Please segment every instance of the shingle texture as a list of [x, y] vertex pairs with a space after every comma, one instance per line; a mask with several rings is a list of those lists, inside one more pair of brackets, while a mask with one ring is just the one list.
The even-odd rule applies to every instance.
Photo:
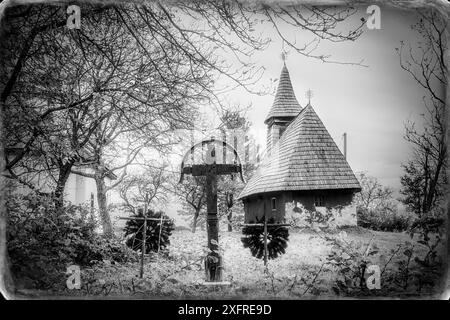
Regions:
[[294, 93], [289, 74], [288, 68], [284, 64], [279, 80], [279, 82], [274, 102], [265, 120], [266, 124], [272, 117], [288, 117], [297, 116], [301, 110], [301, 107], [296, 98]]
[[348, 163], [311, 105], [309, 103], [288, 126], [278, 142], [273, 146], [271, 152], [264, 158], [256, 172], [246, 185], [238, 198], [244, 198], [256, 194], [276, 191], [299, 190], [351, 189], [360, 190], [360, 185]]

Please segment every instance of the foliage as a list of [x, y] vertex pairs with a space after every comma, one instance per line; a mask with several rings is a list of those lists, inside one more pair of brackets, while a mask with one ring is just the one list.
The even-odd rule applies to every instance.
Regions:
[[[275, 259], [286, 252], [287, 244], [289, 237], [289, 233], [288, 228], [281, 226], [267, 226], [267, 243], [268, 259]], [[241, 240], [245, 248], [249, 248], [253, 256], [259, 259], [264, 259], [264, 226], [245, 226], [242, 230], [243, 236]], [[275, 223], [274, 219], [269, 219], [268, 223]], [[265, 223], [262, 221], [258, 221], [255, 223]]]
[[[437, 281], [443, 273], [441, 256], [438, 250], [442, 240], [443, 224], [445, 215], [443, 210], [437, 210], [426, 217], [419, 217], [413, 221], [411, 217], [405, 215], [397, 227], [395, 223], [385, 222], [381, 216], [380, 221], [376, 221], [372, 224], [378, 223], [383, 229], [383, 222], [391, 228], [398, 229], [399, 225], [411, 234], [411, 241], [405, 241], [399, 244], [389, 252], [380, 254], [381, 250], [374, 240], [377, 234], [373, 234], [368, 242], [350, 240], [345, 230], [336, 235], [320, 228], [311, 228], [316, 235], [324, 239], [331, 250], [327, 255], [326, 268], [331, 269], [335, 277], [332, 287], [335, 294], [347, 296], [363, 296], [367, 295], [378, 296], [407, 295], [419, 295], [426, 287], [431, 294], [436, 289]], [[368, 290], [367, 285], [367, 267], [374, 264], [380, 268], [380, 275], [381, 289]], [[317, 212], [310, 217], [311, 222], [323, 222], [331, 218], [325, 213]]]
[[355, 199], [357, 210], [357, 224], [362, 227], [379, 231], [392, 231], [396, 232], [401, 231], [405, 231], [410, 225], [412, 218], [409, 216], [400, 212], [397, 207], [396, 201], [393, 197], [393, 190], [392, 188], [381, 185], [377, 178], [364, 173], [359, 173], [358, 177], [362, 190], [356, 194]]
[[[290, 242], [285, 254], [275, 259], [270, 260], [266, 268], [261, 260], [252, 256], [250, 250], [243, 248], [240, 232], [224, 232], [220, 234], [219, 244], [222, 250], [224, 273], [224, 281], [229, 281], [232, 285], [213, 288], [203, 285], [205, 274], [203, 259], [209, 251], [207, 247], [207, 235], [203, 232], [192, 233], [188, 230], [173, 232], [167, 254], [146, 256], [143, 279], [138, 278], [140, 265], [138, 260], [121, 263], [112, 263], [106, 260], [81, 269], [81, 289], [58, 291], [58, 295], [125, 297], [138, 298], [180, 298], [213, 299], [235, 298], [268, 299], [273, 298], [292, 299], [318, 297], [325, 298], [336, 298], [336, 292], [331, 289], [336, 286], [336, 280], [343, 278], [326, 258], [331, 252], [331, 243], [326, 239], [325, 235], [335, 239], [347, 250], [346, 243], [353, 243], [357, 253], [363, 255], [370, 241], [372, 250], [380, 251], [366, 257], [369, 264], [378, 264], [381, 269], [381, 290], [361, 290], [357, 278], [353, 281], [354, 285], [347, 290], [343, 288], [339, 295], [361, 296], [366, 295], [391, 297], [395, 295], [402, 295], [405, 291], [396, 285], [388, 283], [390, 274], [398, 278], [395, 274], [405, 241], [409, 239], [408, 234], [383, 232], [375, 233], [360, 228], [357, 232], [348, 228], [346, 233], [323, 233], [305, 229], [300, 232], [290, 232]], [[414, 256], [424, 257], [426, 253], [424, 245], [415, 245]], [[415, 262], [411, 261], [410, 271], [415, 271]], [[427, 294], [425, 287], [421, 294]], [[408, 291], [412, 291], [412, 286], [408, 286]]]
[[439, 252], [439, 248], [442, 243], [442, 237], [444, 230], [445, 214], [442, 209], [437, 209], [425, 217], [419, 217], [413, 223], [409, 231], [412, 239], [416, 238], [415, 241], [405, 241], [404, 245], [399, 245], [398, 250], [392, 252], [394, 255], [401, 251], [401, 258], [396, 262], [397, 268], [386, 274], [384, 279], [385, 285], [389, 288], [391, 292], [399, 291], [405, 293], [420, 294], [426, 290], [429, 293], [434, 293], [440, 288], [439, 281], [443, 281], [442, 276], [444, 271], [442, 258]]
[[131, 258], [132, 254], [115, 239], [106, 239], [100, 236], [94, 231], [97, 225], [87, 208], [68, 204], [61, 208], [55, 207], [54, 200], [48, 197], [43, 197], [32, 194], [26, 195], [14, 195], [8, 198], [6, 203], [8, 212], [7, 244], [11, 265], [11, 269], [16, 279], [28, 281], [30, 285], [39, 288], [47, 288], [59, 284], [65, 284], [64, 275], [67, 266], [73, 264], [81, 266], [88, 266], [97, 261], [107, 260], [117, 262], [125, 262]]
[[[100, 262], [82, 270], [81, 290], [65, 291], [65, 294], [81, 296], [90, 295], [130, 297], [145, 297], [194, 298], [201, 299], [205, 298], [244, 297], [261, 298], [266, 297], [293, 298], [313, 296], [326, 292], [326, 280], [323, 276], [326, 270], [321, 265], [309, 264], [312, 259], [295, 255], [271, 260], [267, 268], [263, 265], [262, 261], [252, 256], [249, 251], [244, 249], [240, 241], [240, 233], [234, 232], [226, 232], [220, 240], [222, 254], [224, 265], [224, 281], [230, 281], [232, 285], [213, 288], [203, 285], [205, 273], [203, 260], [209, 250], [206, 246], [206, 234], [198, 232], [194, 234], [188, 231], [173, 233], [173, 244], [169, 248], [169, 254], [148, 258], [144, 266], [144, 279], [138, 278], [139, 268], [139, 262], [119, 264], [111, 264], [107, 262]], [[300, 235], [300, 241], [297, 245], [304, 245], [303, 249], [309, 247], [304, 235]], [[313, 243], [317, 245], [316, 238]]]
[[[152, 219], [163, 219], [161, 227], [161, 220], [147, 220], [147, 227], [145, 241], [146, 245], [145, 249], [145, 253], [155, 252], [159, 252], [160, 249], [166, 249], [170, 244], [169, 238], [171, 235], [174, 228], [173, 220], [168, 218], [162, 211], [155, 212], [152, 210], [148, 210], [145, 217]], [[144, 235], [144, 220], [132, 219], [134, 220], [128, 220], [124, 229], [126, 240], [126, 245], [136, 251], [142, 251]], [[131, 216], [136, 218], [143, 217], [142, 209], [139, 214]]]
[[439, 279], [442, 272], [443, 261], [442, 260], [438, 253], [438, 246], [444, 241], [443, 236], [445, 233], [445, 211], [441, 208], [436, 208], [426, 216], [416, 219], [411, 227], [411, 238], [416, 234], [419, 238], [417, 243], [426, 247], [426, 254], [422, 257], [416, 256], [414, 259], [418, 266], [418, 270], [413, 274], [417, 279], [417, 290], [420, 292], [424, 286], [428, 286], [433, 287]]
[[230, 222], [232, 229], [233, 230], [239, 230], [239, 231], [243, 228], [242, 225], [243, 224], [245, 220], [243, 208], [239, 206], [235, 206], [231, 209], [233, 210], [233, 215], [231, 219], [231, 223], [227, 218], [226, 224], [227, 222], [227, 226]]
[[406, 231], [412, 223], [413, 217], [409, 214], [402, 214], [397, 210], [392, 209], [388, 208], [372, 209], [368, 209], [359, 207], [357, 210], [357, 224], [362, 227], [373, 230], [380, 231], [399, 232]]
[[328, 264], [336, 271], [336, 279], [332, 289], [338, 295], [365, 295], [369, 293], [366, 282], [366, 269], [370, 264], [372, 256], [378, 253], [378, 247], [372, 244], [372, 238], [368, 245], [358, 242], [348, 241], [346, 232], [342, 232], [338, 237], [325, 236], [332, 248], [330, 253], [327, 257]]
[[[423, 159], [412, 159], [402, 166], [404, 173], [401, 177], [401, 184], [402, 186], [400, 192], [403, 196], [401, 200], [412, 212], [420, 215], [432, 209], [442, 201], [444, 194], [444, 185], [448, 182], [444, 171], [437, 172], [435, 190], [430, 192], [430, 175], [433, 175], [431, 165], [427, 159], [421, 163]], [[424, 157], [429, 158], [429, 154], [425, 154]]]

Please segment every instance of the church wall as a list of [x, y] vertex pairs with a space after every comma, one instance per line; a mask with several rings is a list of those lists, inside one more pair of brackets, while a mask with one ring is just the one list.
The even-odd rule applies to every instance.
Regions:
[[[299, 225], [305, 226], [310, 225], [306, 219], [311, 212], [317, 211], [325, 215], [330, 214], [333, 218], [328, 222], [329, 227], [340, 226], [356, 225], [356, 207], [353, 201], [353, 193], [348, 191], [325, 191], [318, 193], [310, 191], [292, 191], [268, 194], [263, 196], [247, 198], [244, 203], [245, 211], [245, 223], [255, 222], [264, 218], [264, 203], [269, 218], [273, 218], [277, 221], [295, 222]], [[324, 201], [323, 206], [315, 206], [315, 195], [321, 195]], [[276, 210], [272, 211], [271, 204], [271, 199], [276, 196]]]
[[[302, 192], [300, 191], [292, 192], [290, 201], [286, 201], [285, 204], [286, 220], [293, 219], [298, 221], [302, 224], [307, 224], [306, 219], [309, 213], [316, 211], [322, 213], [322, 215], [330, 214], [332, 217], [328, 224], [330, 227], [337, 226], [357, 225], [356, 214], [356, 207], [353, 201], [353, 193], [346, 190], [328, 190], [330, 191], [314, 192]], [[322, 196], [323, 206], [315, 206], [316, 196]]]
[[[285, 211], [285, 200], [284, 194], [278, 193], [271, 194], [262, 196], [254, 197], [245, 200], [244, 204], [245, 218], [245, 223], [250, 223], [264, 220], [264, 209], [266, 210], [268, 219], [274, 218], [276, 222], [277, 221], [281, 221], [283, 219]], [[272, 210], [272, 198], [275, 197], [276, 210]]]

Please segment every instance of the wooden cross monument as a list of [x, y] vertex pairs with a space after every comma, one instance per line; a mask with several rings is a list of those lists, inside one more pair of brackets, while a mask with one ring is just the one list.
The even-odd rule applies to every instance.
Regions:
[[[222, 282], [222, 258], [219, 251], [219, 239], [218, 234], [219, 228], [217, 212], [217, 176], [230, 174], [239, 173], [242, 181], [244, 181], [242, 174], [242, 168], [237, 151], [224, 141], [212, 138], [209, 140], [204, 140], [192, 146], [188, 152], [184, 156], [181, 166], [181, 174], [179, 184], [183, 181], [184, 174], [190, 174], [193, 176], [202, 176], [206, 177], [207, 220], [208, 244], [209, 252], [205, 259], [206, 282]], [[202, 151], [207, 146], [206, 154], [202, 154], [202, 163], [195, 165], [194, 156], [194, 150], [201, 146]], [[216, 160], [216, 145], [221, 146], [225, 152], [222, 161]], [[230, 150], [234, 156], [233, 164], [226, 164], [226, 149]], [[187, 165], [189, 158], [191, 154], [191, 163]]]

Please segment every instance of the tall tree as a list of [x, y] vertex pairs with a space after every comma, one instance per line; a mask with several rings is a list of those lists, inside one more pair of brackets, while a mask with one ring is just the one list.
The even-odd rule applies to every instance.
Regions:
[[[196, 65], [189, 64], [186, 57], [177, 53], [171, 43], [144, 48], [136, 44], [136, 40], [118, 17], [115, 10], [100, 11], [95, 17], [83, 18], [83, 29], [74, 31], [52, 29], [40, 35], [43, 41], [36, 49], [40, 54], [31, 55], [22, 70], [30, 72], [18, 80], [28, 89], [12, 93], [9, 100], [11, 107], [6, 110], [11, 114], [10, 128], [10, 144], [23, 146], [21, 152], [12, 161], [8, 161], [7, 168], [12, 177], [19, 177], [12, 168], [24, 165], [27, 160], [35, 160], [35, 171], [43, 171], [54, 179], [54, 195], [61, 206], [66, 181], [75, 164], [81, 161], [91, 163], [95, 171], [94, 176], [99, 192], [99, 207], [104, 218], [105, 197], [104, 177], [107, 171], [104, 164], [104, 149], [125, 135], [129, 136], [134, 133], [133, 140], [140, 140], [140, 148], [136, 147], [134, 155], [144, 146], [151, 145], [155, 148], [167, 145], [167, 133], [186, 126], [195, 113], [192, 103], [206, 97], [203, 93], [205, 85], [211, 81], [209, 76]], [[26, 128], [14, 119], [25, 119]], [[22, 171], [31, 172], [30, 167]], [[64, 88], [59, 91], [56, 86]], [[24, 134], [18, 137], [17, 132]]]
[[398, 51], [401, 67], [428, 93], [424, 98], [424, 112], [421, 116], [423, 122], [418, 124], [410, 120], [406, 125], [405, 139], [411, 144], [413, 151], [412, 157], [403, 166], [405, 173], [401, 178], [403, 201], [412, 210], [420, 215], [428, 212], [443, 200], [447, 179], [446, 173], [448, 157], [445, 133], [445, 129], [448, 112], [444, 94], [448, 84], [448, 62], [445, 55], [448, 50], [448, 22], [437, 12], [433, 10], [419, 13], [419, 21], [412, 26], [420, 40], [414, 45], [406, 45], [402, 42]]

